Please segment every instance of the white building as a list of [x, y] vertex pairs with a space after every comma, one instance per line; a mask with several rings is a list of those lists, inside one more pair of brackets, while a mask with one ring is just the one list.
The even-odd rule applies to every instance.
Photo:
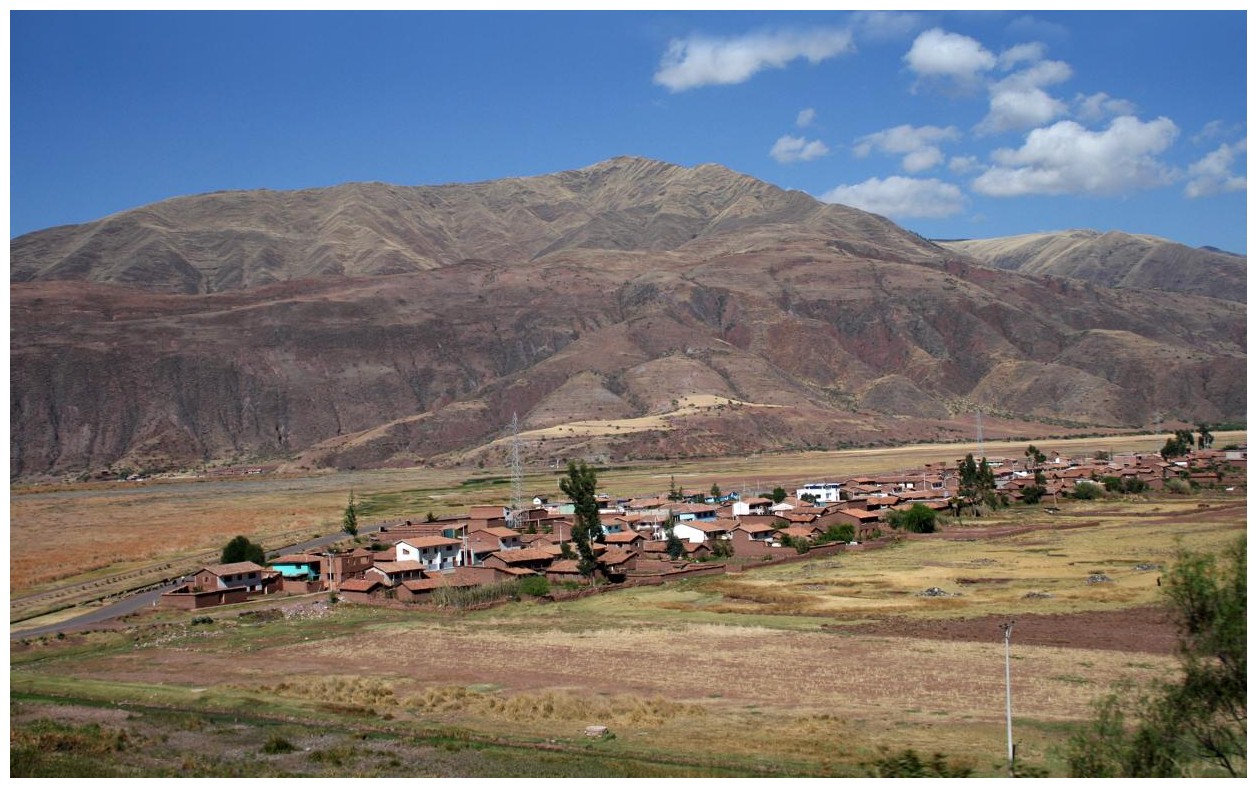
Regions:
[[825, 482], [823, 483], [809, 483], [797, 489], [795, 497], [802, 500], [804, 495], [810, 495], [819, 503], [832, 503], [840, 501], [840, 483]]
[[399, 541], [396, 546], [396, 562], [414, 561], [423, 564], [425, 571], [438, 571], [462, 565], [462, 541], [454, 539], [435, 536]]

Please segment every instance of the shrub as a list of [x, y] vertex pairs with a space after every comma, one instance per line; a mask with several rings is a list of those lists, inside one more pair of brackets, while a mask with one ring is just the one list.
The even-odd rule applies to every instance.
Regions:
[[937, 527], [937, 512], [921, 503], [914, 503], [910, 509], [902, 511], [892, 511], [887, 514], [886, 521], [894, 528], [914, 533], [934, 533]]
[[1189, 495], [1192, 491], [1191, 485], [1186, 480], [1178, 478], [1170, 479], [1165, 482], [1165, 490], [1173, 494], [1184, 495]]
[[521, 595], [536, 597], [546, 596], [550, 591], [550, 585], [547, 579], [542, 575], [524, 577], [519, 580], [519, 591]]
[[287, 739], [277, 735], [272, 735], [262, 747], [261, 752], [265, 754], [280, 754], [289, 753], [295, 751], [295, 746]]
[[949, 763], [946, 757], [940, 753], [936, 753], [927, 761], [923, 760], [911, 747], [893, 755], [883, 748], [880, 751], [880, 757], [866, 766], [869, 776], [896, 778], [958, 778], [969, 777], [974, 770], [971, 766], [960, 763]]
[[1104, 496], [1104, 487], [1099, 483], [1087, 481], [1079, 481], [1075, 486], [1071, 494], [1073, 498], [1080, 500], [1095, 500]]

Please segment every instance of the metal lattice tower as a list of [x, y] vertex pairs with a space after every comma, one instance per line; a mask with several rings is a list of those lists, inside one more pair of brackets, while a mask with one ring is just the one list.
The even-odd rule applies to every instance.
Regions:
[[518, 514], [522, 511], [524, 494], [520, 438], [517, 414], [513, 413], [511, 425], [512, 434], [510, 462], [511, 472], [511, 480], [510, 519], [514, 525]]
[[984, 458], [982, 423], [982, 410], [979, 408], [976, 415], [976, 431], [978, 454]]

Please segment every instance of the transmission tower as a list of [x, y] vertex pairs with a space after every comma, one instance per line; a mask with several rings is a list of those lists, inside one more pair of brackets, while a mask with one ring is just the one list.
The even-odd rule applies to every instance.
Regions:
[[522, 510], [524, 493], [521, 454], [521, 446], [517, 413], [513, 413], [511, 425], [512, 434], [510, 462], [511, 470], [511, 482], [510, 519], [512, 525], [516, 525], [517, 518]]
[[976, 430], [978, 454], [984, 458], [983, 443], [982, 420], [982, 411], [979, 407], [976, 414]]

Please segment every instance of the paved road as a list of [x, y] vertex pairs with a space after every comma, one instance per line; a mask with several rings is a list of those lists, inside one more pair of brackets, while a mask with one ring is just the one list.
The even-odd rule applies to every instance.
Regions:
[[[11, 631], [11, 639], [35, 637], [90, 628], [156, 605], [162, 593], [172, 589], [178, 583], [178, 578], [174, 578], [160, 586], [144, 590], [124, 597], [118, 601], [88, 610], [78, 616], [53, 624]], [[344, 534], [338, 533], [282, 548], [272, 553], [276, 555], [304, 552], [321, 548], [345, 539]], [[365, 536], [376, 533], [383, 527], [396, 525], [403, 521], [397, 520], [372, 524], [360, 527], [359, 536]]]

